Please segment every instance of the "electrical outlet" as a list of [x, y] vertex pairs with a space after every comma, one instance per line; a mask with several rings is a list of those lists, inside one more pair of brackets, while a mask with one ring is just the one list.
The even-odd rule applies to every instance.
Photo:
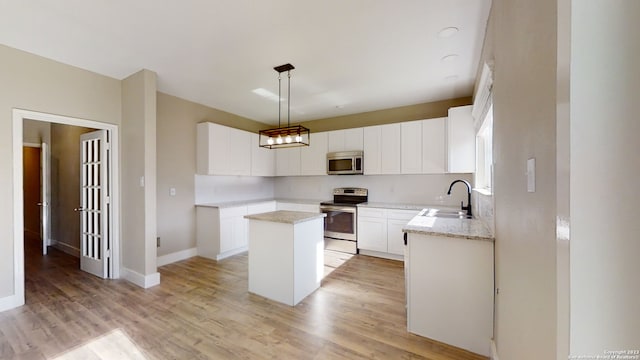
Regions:
[[161, 246], [160, 237], [157, 237], [157, 247], [159, 248]]

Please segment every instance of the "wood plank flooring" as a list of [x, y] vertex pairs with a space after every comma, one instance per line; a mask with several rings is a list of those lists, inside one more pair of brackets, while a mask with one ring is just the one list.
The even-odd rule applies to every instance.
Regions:
[[79, 271], [78, 259], [52, 249], [47, 257], [38, 256], [38, 251], [29, 251], [26, 260], [26, 305], [0, 314], [0, 359], [321, 359], [388, 359], [473, 360], [487, 358], [407, 333], [404, 300], [404, 279], [402, 263], [358, 255], [349, 259], [331, 254], [327, 257], [334, 268], [325, 278], [321, 288], [294, 307], [279, 304], [247, 292], [247, 255], [243, 254], [217, 262], [198, 257], [161, 267], [161, 285], [150, 289], [141, 289], [123, 280], [103, 280]]

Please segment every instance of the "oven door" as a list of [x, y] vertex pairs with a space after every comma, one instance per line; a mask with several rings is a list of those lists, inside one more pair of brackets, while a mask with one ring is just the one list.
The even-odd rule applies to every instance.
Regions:
[[324, 220], [324, 236], [326, 237], [339, 239], [357, 241], [356, 216], [357, 207], [343, 206], [321, 205], [320, 210], [327, 215]]

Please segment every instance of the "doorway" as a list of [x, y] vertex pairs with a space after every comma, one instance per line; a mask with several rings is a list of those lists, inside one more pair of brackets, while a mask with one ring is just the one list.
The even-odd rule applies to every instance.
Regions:
[[[119, 216], [119, 185], [117, 179], [119, 179], [119, 150], [118, 127], [115, 125], [88, 120], [23, 110], [13, 109], [13, 157], [14, 179], [13, 183], [14, 203], [14, 285], [15, 291], [9, 306], [14, 307], [23, 305], [25, 300], [25, 250], [24, 246], [25, 236], [24, 228], [30, 220], [25, 219], [25, 208], [24, 199], [28, 196], [23, 188], [23, 178], [28, 175], [23, 168], [25, 155], [22, 148], [24, 139], [23, 134], [25, 120], [33, 120], [53, 124], [60, 124], [86, 128], [103, 130], [108, 140], [105, 144], [110, 152], [109, 156], [105, 161], [109, 169], [107, 187], [103, 189], [109, 193], [108, 206], [105, 211], [108, 215], [108, 237], [109, 245], [108, 278], [120, 278], [120, 252], [119, 235], [120, 231]], [[80, 194], [80, 187], [76, 187], [75, 193]], [[79, 240], [80, 230], [75, 234]], [[78, 154], [77, 165], [81, 162]]]

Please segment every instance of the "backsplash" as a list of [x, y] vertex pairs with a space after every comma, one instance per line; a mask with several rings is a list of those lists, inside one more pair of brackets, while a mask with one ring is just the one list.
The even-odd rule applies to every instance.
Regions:
[[485, 194], [481, 192], [477, 191], [473, 191], [472, 194], [473, 214], [474, 212], [475, 217], [479, 219], [488, 227], [492, 234], [495, 234], [494, 207], [494, 202], [493, 195], [489, 194]]
[[458, 178], [472, 182], [472, 174], [442, 174], [440, 175], [352, 175], [267, 177], [233, 176], [215, 176], [195, 175], [195, 203], [199, 204], [271, 198], [315, 200], [322, 201], [331, 200], [333, 189], [339, 187], [362, 187], [369, 189], [369, 202], [375, 202], [449, 206], [459, 207], [461, 201], [467, 202], [466, 188], [458, 183], [453, 189], [451, 197], [446, 194], [450, 184]]
[[472, 182], [472, 174], [443, 174], [441, 175], [349, 175], [280, 177], [275, 179], [275, 196], [279, 198], [309, 199], [328, 200], [332, 199], [332, 189], [339, 187], [361, 187], [369, 189], [369, 202], [378, 202], [453, 206], [459, 206], [461, 201], [467, 202], [466, 188], [460, 184], [455, 186], [451, 196], [446, 195], [448, 189], [451, 182], [457, 179], [462, 179]]
[[217, 203], [233, 201], [240, 201], [256, 199], [274, 198], [274, 184], [275, 178], [265, 177], [235, 176], [217, 176], [195, 175], [195, 204], [213, 203]]

